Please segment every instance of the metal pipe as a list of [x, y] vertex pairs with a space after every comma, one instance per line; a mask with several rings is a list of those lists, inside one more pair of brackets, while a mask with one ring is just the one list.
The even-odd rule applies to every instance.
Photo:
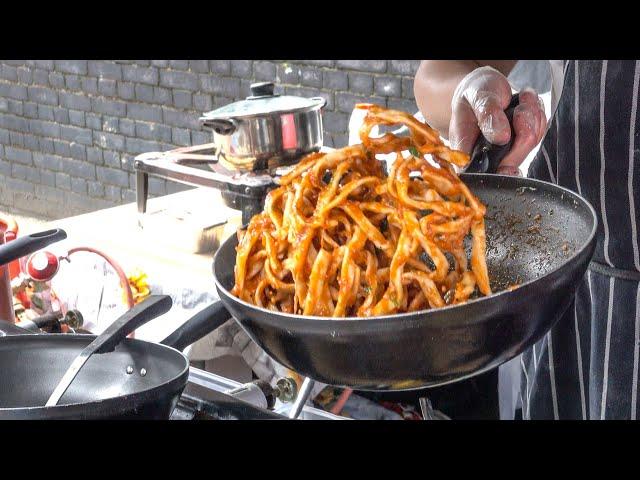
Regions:
[[229, 395], [266, 410], [271, 408], [267, 396], [257, 383], [253, 382], [244, 384], [236, 388], [223, 392]]
[[295, 401], [293, 403], [288, 415], [289, 419], [297, 419], [308, 399], [315, 383], [315, 381], [309, 378], [305, 378], [299, 391]]
[[[11, 323], [15, 323], [15, 313], [13, 305], [13, 298], [9, 270], [9, 265], [0, 265], [0, 319]], [[0, 229], [0, 245], [5, 244], [5, 232]]]

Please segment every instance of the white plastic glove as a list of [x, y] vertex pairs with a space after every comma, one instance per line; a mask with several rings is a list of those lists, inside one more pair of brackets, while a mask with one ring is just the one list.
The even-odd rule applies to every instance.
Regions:
[[[509, 123], [504, 111], [510, 103], [512, 90], [507, 78], [493, 67], [480, 67], [470, 73], [460, 82], [452, 98], [452, 115], [449, 128], [449, 138], [452, 147], [470, 154], [480, 132], [491, 144], [504, 145], [509, 142], [511, 134]], [[531, 150], [541, 141], [546, 129], [547, 121], [542, 101], [533, 89], [527, 88], [519, 92], [519, 105], [515, 108], [513, 116], [513, 125], [516, 137], [510, 151], [501, 162], [497, 173], [513, 175], [521, 175], [519, 168]]]

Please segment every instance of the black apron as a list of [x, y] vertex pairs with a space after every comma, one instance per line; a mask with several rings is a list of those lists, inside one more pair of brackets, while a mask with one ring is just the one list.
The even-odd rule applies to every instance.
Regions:
[[640, 331], [640, 266], [638, 233], [640, 205], [640, 113], [638, 106], [640, 61], [565, 61], [563, 92], [539, 151], [529, 169], [529, 176], [559, 184], [584, 196], [595, 208], [599, 220], [596, 251], [588, 272], [578, 288], [575, 300], [555, 327], [540, 341], [522, 355], [521, 364], [523, 371], [520, 394], [524, 419], [636, 419], [638, 412], [638, 374]]

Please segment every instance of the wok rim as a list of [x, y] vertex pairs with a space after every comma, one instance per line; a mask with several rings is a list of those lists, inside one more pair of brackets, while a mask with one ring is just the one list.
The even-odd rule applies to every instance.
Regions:
[[[491, 178], [496, 177], [512, 181], [516, 180], [534, 185], [542, 185], [549, 189], [555, 190], [559, 194], [564, 193], [587, 208], [593, 220], [592, 228], [587, 238], [575, 252], [563, 262], [553, 269], [541, 276], [521, 284], [514, 290], [504, 290], [470, 300], [462, 304], [445, 306], [439, 308], [372, 317], [331, 317], [298, 315], [274, 311], [248, 303], [234, 295], [221, 284], [216, 273], [216, 266], [221, 254], [222, 247], [233, 240], [233, 235], [224, 240], [213, 256], [213, 274], [215, 285], [219, 295], [224, 296], [233, 302], [261, 314], [261, 319], [283, 317], [287, 319], [314, 325], [323, 324], [365, 323], [370, 324], [385, 324], [388, 320], [397, 321], [441, 321], [451, 324], [451, 319], [441, 318], [453, 311], [461, 312], [484, 302], [490, 302], [499, 298], [509, 299], [508, 297], [519, 297], [518, 293], [522, 288], [541, 283], [551, 277], [555, 276], [587, 251], [590, 247], [595, 247], [594, 243], [599, 222], [596, 211], [587, 199], [563, 186], [542, 180], [524, 177], [516, 177], [505, 175], [474, 173], [463, 173], [460, 177]], [[486, 321], [481, 317], [472, 317], [464, 319], [464, 324], [470, 324]]]
[[[119, 345], [127, 345], [131, 343], [141, 343], [171, 350], [183, 357], [186, 362], [186, 367], [182, 368], [180, 372], [164, 383], [154, 385], [149, 388], [131, 393], [93, 401], [69, 403], [52, 406], [8, 407], [0, 407], [0, 421], [5, 417], [21, 417], [25, 415], [33, 416], [35, 414], [44, 419], [51, 417], [56, 417], [60, 414], [77, 416], [77, 412], [84, 416], [82, 412], [89, 411], [88, 418], [101, 417], [105, 415], [116, 415], [135, 408], [135, 405], [140, 405], [152, 401], [157, 401], [186, 386], [189, 373], [189, 361], [183, 353], [167, 345], [138, 339], [127, 338]], [[54, 333], [45, 336], [28, 334], [12, 335], [0, 337], [0, 345], [9, 342], [26, 342], [37, 337], [39, 341], [46, 337], [46, 342], [61, 342], [65, 341], [80, 342], [88, 338], [87, 344], [98, 336], [95, 335]]]

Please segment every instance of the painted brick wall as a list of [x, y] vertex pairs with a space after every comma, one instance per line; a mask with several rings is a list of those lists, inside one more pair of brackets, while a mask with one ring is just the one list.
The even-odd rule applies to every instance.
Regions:
[[[249, 85], [256, 81], [275, 81], [278, 85], [276, 92], [310, 97], [321, 96], [328, 100], [324, 118], [325, 144], [329, 146], [347, 145], [349, 116], [356, 102], [370, 101], [394, 108], [416, 111], [413, 95], [413, 76], [419, 62], [411, 60], [293, 60], [289, 61], [207, 60], [92, 61], [80, 60], [0, 60], [0, 209], [7, 206], [54, 219], [135, 201], [135, 187], [132, 160], [139, 153], [210, 142], [211, 136], [199, 128], [198, 118], [201, 113], [246, 97], [249, 93]], [[184, 188], [163, 180], [150, 179], [151, 195], [163, 195]]]

